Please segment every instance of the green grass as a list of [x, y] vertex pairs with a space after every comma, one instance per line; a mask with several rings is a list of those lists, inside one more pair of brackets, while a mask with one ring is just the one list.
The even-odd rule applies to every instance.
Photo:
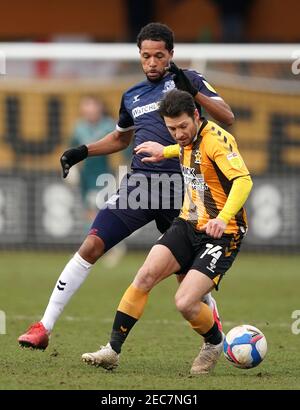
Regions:
[[217, 389], [300, 389], [300, 336], [291, 333], [292, 311], [300, 309], [299, 291], [300, 287], [300, 258], [295, 256], [266, 256], [241, 254], [221, 285], [221, 289], [216, 295], [224, 323], [225, 331], [238, 324], [247, 323], [257, 326], [265, 333], [269, 346], [267, 357], [260, 366], [251, 370], [236, 369], [222, 357], [213, 374], [206, 377], [189, 376], [189, 371], [193, 358], [197, 355], [200, 343], [198, 336], [193, 332], [176, 311], [173, 298], [177, 285], [173, 277], [158, 285], [152, 292], [143, 317], [133, 330], [124, 346], [119, 368], [113, 372], [87, 366], [80, 361], [83, 352], [96, 350], [100, 344], [107, 344], [115, 310], [121, 296], [144, 259], [144, 253], [133, 253], [128, 255], [117, 268], [107, 269], [100, 260], [80, 290], [73, 298], [55, 327], [49, 348], [44, 352], [19, 349], [16, 340], [31, 322], [40, 318], [57, 278], [69, 255], [61, 253], [35, 253], [10, 252], [1, 254], [0, 310], [6, 313], [7, 335], [0, 335], [0, 389], [95, 389], [99, 390], [134, 389], [186, 389], [190, 390]]

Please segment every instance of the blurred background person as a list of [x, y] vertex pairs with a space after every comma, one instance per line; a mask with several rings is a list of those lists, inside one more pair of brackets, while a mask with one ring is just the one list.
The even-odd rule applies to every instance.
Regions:
[[[75, 125], [71, 139], [70, 146], [76, 146], [90, 143], [96, 141], [115, 129], [115, 120], [106, 114], [103, 102], [95, 96], [85, 96], [81, 99], [79, 107], [80, 118]], [[91, 222], [97, 213], [96, 198], [98, 192], [96, 182], [99, 175], [106, 173], [113, 173], [107, 156], [102, 156], [98, 158], [88, 158], [80, 167], [75, 168], [79, 175], [73, 174], [73, 182], [79, 183], [82, 202], [85, 212], [86, 230], [88, 230]]]
[[[70, 146], [76, 146], [90, 143], [98, 140], [115, 129], [115, 121], [107, 112], [104, 103], [98, 97], [91, 95], [87, 95], [81, 98], [79, 106], [80, 117], [75, 125], [71, 139]], [[84, 209], [85, 231], [88, 232], [89, 228], [97, 213], [99, 204], [95, 203], [100, 187], [97, 187], [97, 179], [99, 175], [106, 174], [113, 174], [113, 169], [108, 156], [102, 156], [100, 157], [91, 157], [77, 167], [73, 167], [70, 182], [73, 185], [79, 185], [82, 203]], [[104, 259], [105, 263], [108, 267], [112, 267], [116, 265], [125, 252], [126, 249], [124, 243], [120, 245], [106, 254]]]

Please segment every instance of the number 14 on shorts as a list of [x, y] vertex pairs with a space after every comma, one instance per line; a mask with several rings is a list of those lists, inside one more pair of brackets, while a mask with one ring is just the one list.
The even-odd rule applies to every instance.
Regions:
[[217, 260], [219, 259], [222, 254], [222, 247], [218, 245], [216, 246], [212, 245], [214, 244], [207, 243], [206, 246], [207, 249], [200, 255], [200, 258], [203, 259], [206, 254], [210, 255]]

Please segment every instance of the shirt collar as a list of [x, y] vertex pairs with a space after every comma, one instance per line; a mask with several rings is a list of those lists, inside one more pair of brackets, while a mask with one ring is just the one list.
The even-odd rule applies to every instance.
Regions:
[[198, 129], [197, 128], [197, 132], [194, 138], [191, 143], [192, 144], [188, 144], [191, 146], [197, 141], [198, 137], [202, 136], [201, 133], [204, 129], [208, 123], [207, 119], [206, 119], [203, 117], [201, 117], [202, 123]]

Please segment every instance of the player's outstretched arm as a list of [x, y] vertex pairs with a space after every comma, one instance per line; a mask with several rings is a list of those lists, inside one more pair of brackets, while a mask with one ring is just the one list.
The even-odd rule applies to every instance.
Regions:
[[126, 131], [122, 132], [116, 129], [101, 139], [93, 143], [87, 145], [88, 149], [88, 156], [94, 156], [111, 154], [126, 149], [129, 145], [133, 136], [134, 132], [133, 130]]
[[165, 159], [166, 158], [170, 158], [179, 157], [180, 153], [180, 145], [178, 144], [174, 144], [176, 145], [171, 145], [164, 147], [163, 154]]
[[128, 147], [132, 138], [133, 134], [132, 130], [123, 132], [117, 131], [119, 130], [115, 130], [108, 134], [103, 138], [93, 143], [86, 145], [82, 145], [78, 147], [69, 149], [64, 152], [61, 157], [60, 160], [61, 165], [63, 174], [63, 178], [66, 178], [69, 172], [69, 169], [74, 165], [85, 159], [89, 156], [105, 155], [120, 151]]
[[184, 71], [180, 68], [173, 62], [171, 62], [169, 68], [168, 66], [168, 71], [175, 74], [174, 79], [177, 88], [181, 90], [185, 91], [191, 94], [194, 98], [197, 103], [205, 109], [208, 114], [209, 114], [216, 120], [227, 125], [232, 125], [234, 121], [234, 114], [229, 106], [224, 100], [220, 99], [215, 99], [207, 96], [199, 92], [199, 90], [194, 86], [186, 75]]
[[163, 146], [162, 144], [152, 141], [148, 141], [138, 145], [134, 150], [136, 154], [146, 154], [146, 157], [142, 158], [142, 162], [150, 163], [157, 162], [161, 161], [167, 158], [179, 157], [179, 146], [178, 144], [167, 146]]
[[194, 98], [197, 103], [205, 109], [208, 114], [216, 120], [227, 125], [232, 125], [234, 121], [234, 115], [231, 110], [229, 106], [224, 100], [220, 99], [215, 99], [207, 96], [199, 92], [198, 92]]

